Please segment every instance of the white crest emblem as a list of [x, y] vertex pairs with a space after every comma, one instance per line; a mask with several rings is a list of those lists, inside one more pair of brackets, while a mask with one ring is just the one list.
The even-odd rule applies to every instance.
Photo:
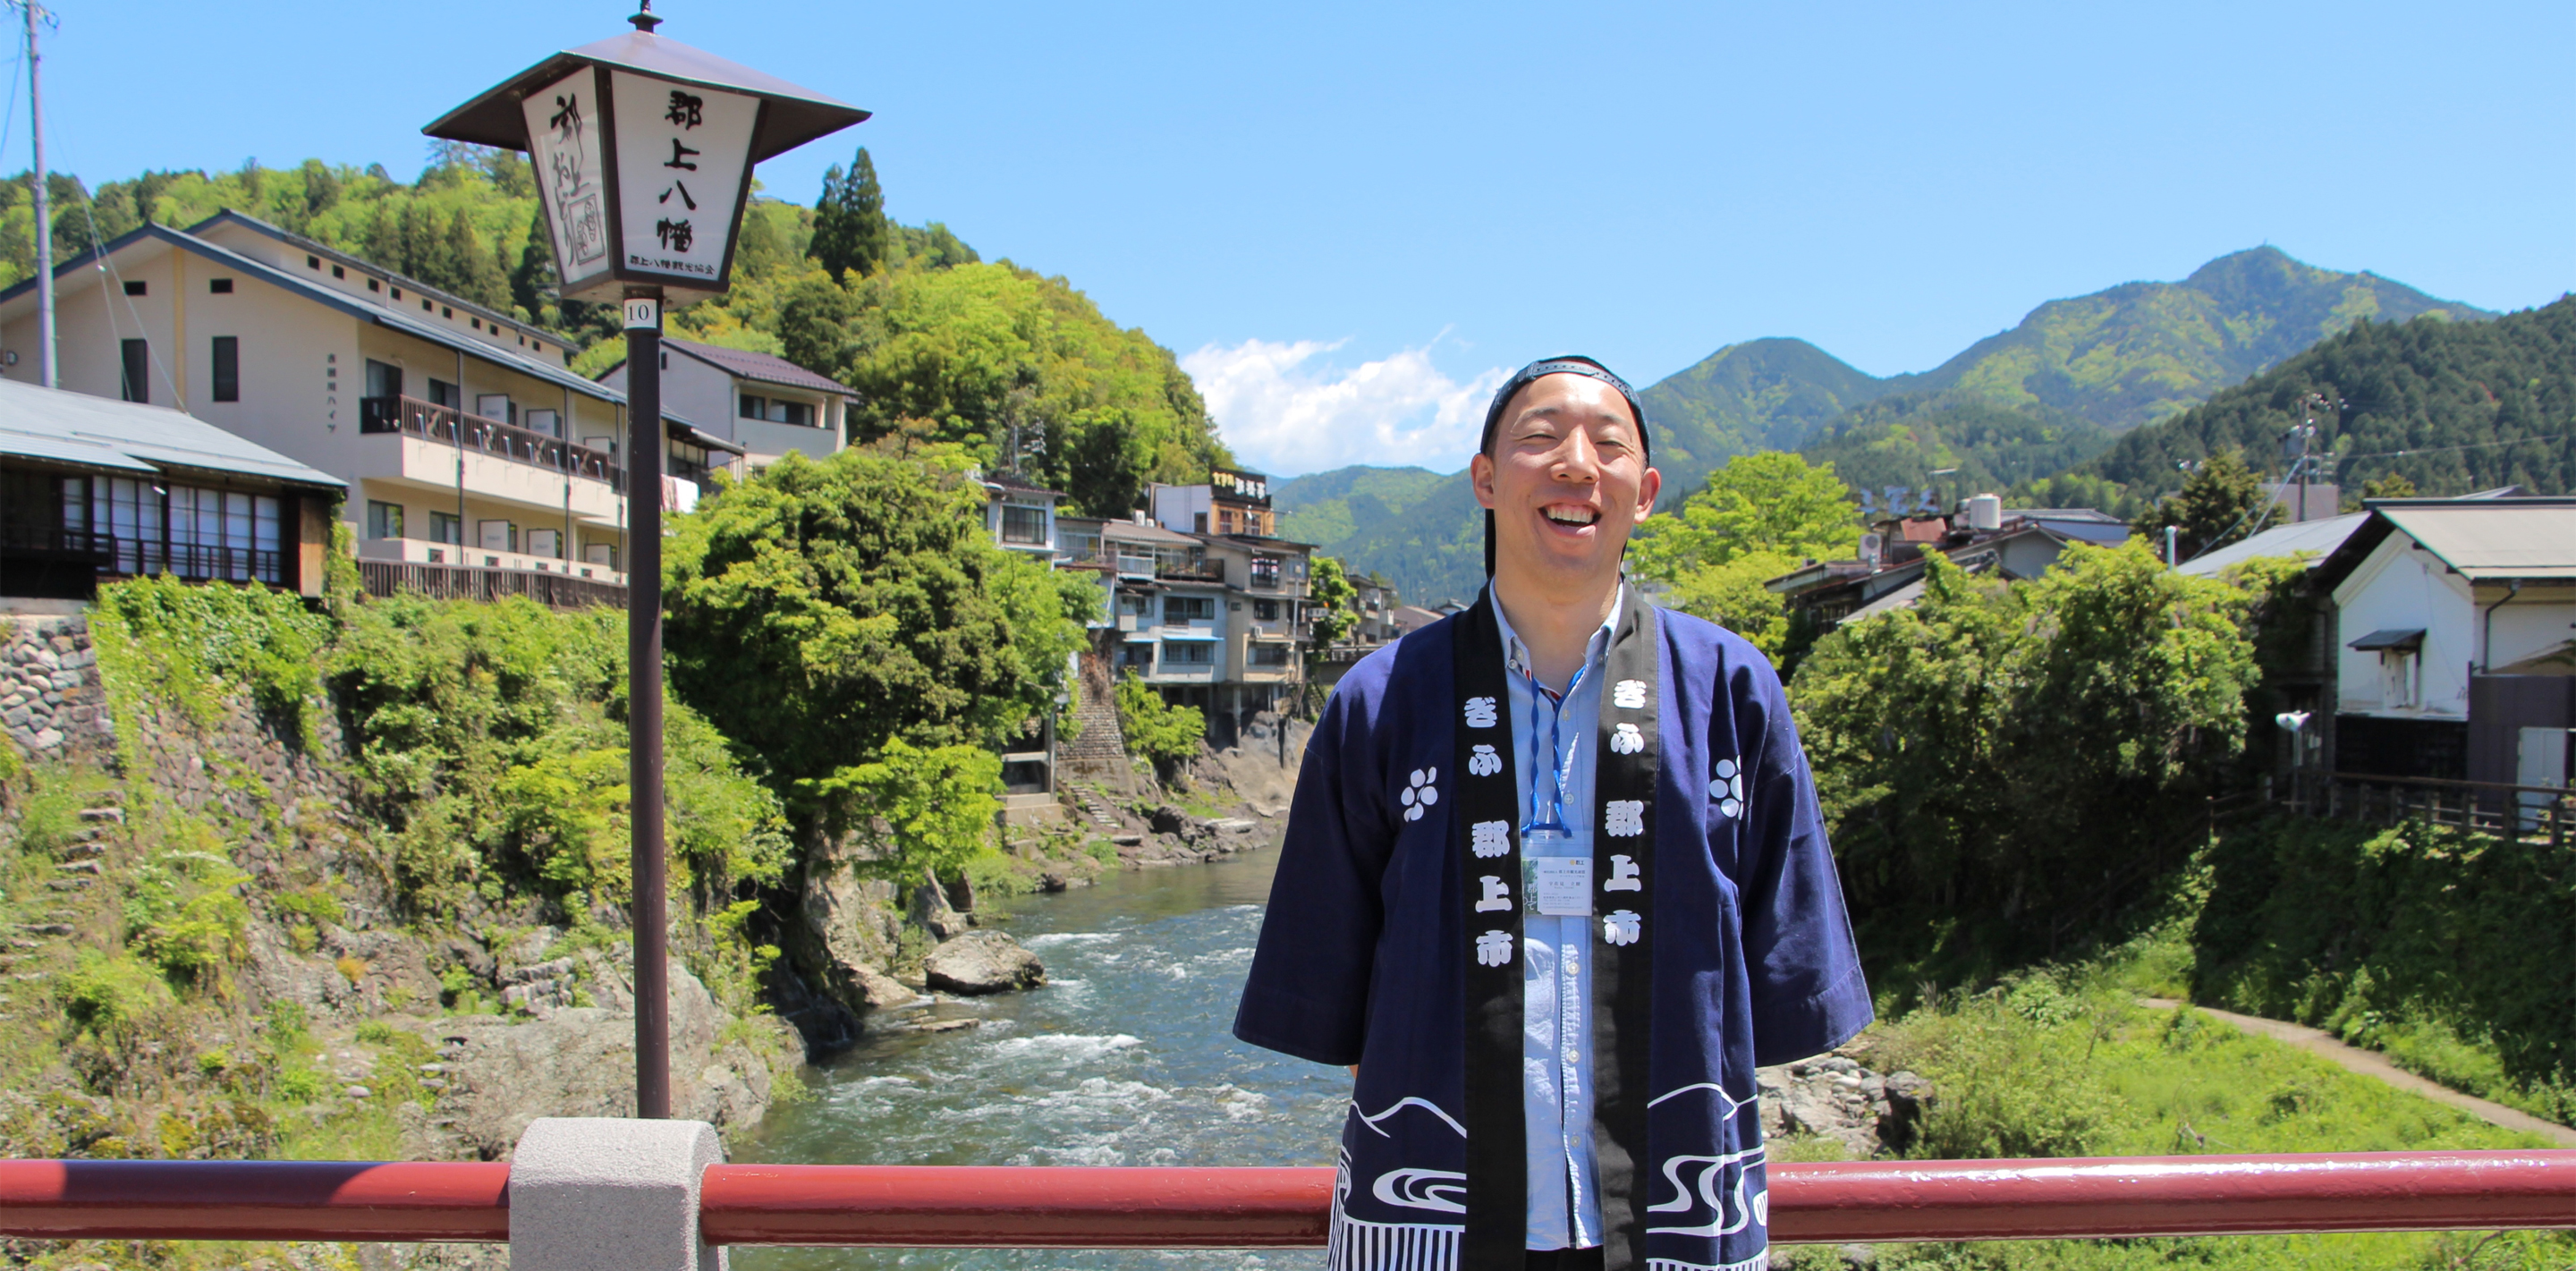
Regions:
[[1465, 725], [1472, 728], [1491, 728], [1498, 722], [1497, 699], [1491, 696], [1476, 696], [1467, 698], [1464, 704]]
[[1404, 819], [1411, 821], [1420, 820], [1429, 806], [1437, 804], [1439, 797], [1436, 785], [1437, 768], [1433, 767], [1426, 770], [1414, 770], [1410, 775], [1410, 785], [1398, 796], [1404, 808]]
[[1473, 746], [1468, 763], [1470, 774], [1481, 776], [1493, 776], [1502, 770], [1502, 761], [1494, 746], [1481, 744]]
[[1481, 858], [1490, 858], [1504, 856], [1510, 852], [1509, 823], [1503, 820], [1473, 822], [1470, 827], [1471, 835], [1471, 849], [1474, 855]]
[[1472, 906], [1476, 912], [1508, 912], [1513, 904], [1509, 891], [1499, 876], [1480, 876], [1481, 898]]
[[1638, 941], [1641, 928], [1641, 916], [1633, 910], [1620, 909], [1603, 916], [1603, 937], [1607, 943], [1618, 946], [1632, 945]]
[[1645, 832], [1642, 822], [1643, 800], [1608, 800], [1605, 805], [1605, 833], [1613, 837], [1639, 837]]
[[1710, 784], [1710, 797], [1718, 802], [1721, 814], [1730, 819], [1741, 816], [1745, 804], [1743, 779], [1737, 759], [1720, 759], [1715, 766], [1715, 774]]
[[1619, 890], [1642, 891], [1639, 866], [1630, 855], [1612, 855], [1611, 860], [1611, 877], [1603, 883], [1602, 890], [1607, 891]]
[[1475, 951], [1479, 964], [1490, 967], [1507, 965], [1512, 959], [1512, 937], [1502, 930], [1488, 930], [1478, 936], [1475, 943]]
[[1621, 709], [1643, 709], [1646, 704], [1646, 685], [1642, 680], [1626, 679], [1615, 683], [1612, 690], [1612, 701], [1614, 706]]
[[1635, 724], [1622, 722], [1616, 725], [1610, 740], [1610, 748], [1615, 754], [1636, 754], [1645, 747], [1641, 731]]

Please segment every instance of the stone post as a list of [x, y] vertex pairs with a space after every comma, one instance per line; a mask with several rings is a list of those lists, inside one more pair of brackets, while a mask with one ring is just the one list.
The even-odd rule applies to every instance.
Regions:
[[724, 1160], [714, 1127], [701, 1121], [600, 1118], [540, 1118], [531, 1123], [516, 1144], [509, 1182], [510, 1264], [515, 1271], [726, 1271], [726, 1253], [701, 1242], [698, 1219], [702, 1176], [706, 1167]]

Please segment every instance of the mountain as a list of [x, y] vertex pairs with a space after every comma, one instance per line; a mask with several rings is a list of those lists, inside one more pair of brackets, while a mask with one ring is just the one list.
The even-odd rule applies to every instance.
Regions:
[[[2036, 307], [2017, 326], [1980, 341], [1929, 371], [1878, 379], [1801, 340], [1774, 338], [1731, 345], [1643, 390], [1670, 506], [1704, 483], [1708, 473], [1735, 455], [1765, 449], [1800, 449], [1860, 485], [1933, 485], [1946, 495], [2005, 488], [2076, 468], [2108, 451], [2122, 434], [2198, 404], [2361, 320], [2379, 326], [2428, 317], [2465, 324], [2494, 316], [2372, 274], [2321, 270], [2268, 245], [2211, 260], [2180, 282], [2134, 282]], [[1357, 569], [1384, 572], [1412, 599], [1470, 596], [1481, 578], [1480, 520], [1462, 474], [1380, 518], [1316, 519], [1308, 537]], [[1348, 468], [1327, 476], [1356, 484]]]
[[1357, 465], [1294, 478], [1275, 485], [1272, 504], [1279, 516], [1279, 535], [1292, 540], [1320, 544], [1339, 544], [1352, 538], [1360, 526], [1382, 523], [1416, 504], [1450, 478], [1418, 467], [1389, 468]]
[[2230, 448], [2241, 448], [2258, 471], [2281, 471], [2283, 433], [2303, 416], [2299, 404], [2311, 392], [2342, 404], [2314, 416], [2322, 432], [2314, 447], [2338, 455], [2335, 478], [2347, 491], [2392, 475], [2403, 475], [2424, 495], [2456, 494], [2515, 483], [2538, 495], [2576, 491], [2576, 295], [2545, 306], [2474, 323], [2444, 321], [2429, 314], [2405, 323], [2362, 322], [2175, 417], [2128, 432], [2068, 479], [2118, 482], [2142, 500], [2180, 486], [2178, 465]]

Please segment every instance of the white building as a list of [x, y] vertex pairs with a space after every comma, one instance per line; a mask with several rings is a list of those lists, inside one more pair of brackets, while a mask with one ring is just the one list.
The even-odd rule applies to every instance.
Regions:
[[[854, 390], [774, 355], [726, 348], [666, 336], [663, 342], [663, 402], [666, 413], [693, 421], [709, 432], [741, 446], [752, 469], [766, 467], [787, 452], [796, 452], [818, 461], [846, 448], [847, 409], [854, 399]], [[621, 393], [627, 388], [627, 364], [622, 360], [599, 377], [601, 383]]]
[[[463, 595], [535, 590], [553, 599], [619, 600], [626, 513], [622, 465], [627, 425], [623, 393], [570, 372], [560, 337], [229, 210], [183, 231], [149, 224], [62, 265], [55, 274], [60, 387], [99, 397], [171, 406], [347, 483], [340, 517], [352, 527], [370, 586], [411, 585]], [[665, 412], [666, 506], [692, 506], [699, 488], [688, 476], [738, 462], [743, 447]], [[0, 292], [0, 376], [27, 383], [37, 379], [34, 280]], [[552, 575], [540, 589], [517, 575]]]

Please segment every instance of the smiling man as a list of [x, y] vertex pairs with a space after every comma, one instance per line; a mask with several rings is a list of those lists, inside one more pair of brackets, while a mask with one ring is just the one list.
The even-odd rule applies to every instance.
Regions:
[[1754, 1067], [1818, 1053], [1854, 1035], [1872, 1015], [1810, 779], [1776, 672], [1755, 648], [1705, 621], [1657, 609], [1622, 578], [1625, 543], [1661, 491], [1643, 410], [1629, 385], [1591, 359], [1562, 356], [1526, 366], [1496, 393], [1470, 473], [1487, 518], [1487, 586], [1473, 607], [1372, 654], [1343, 678], [1309, 742], [1267, 915], [1234, 1028], [1241, 1040], [1323, 1063], [1356, 1065], [1356, 1090], [1343, 1129], [1328, 1265], [1335, 1271], [1749, 1270], [1767, 1262], [1767, 1199]]

